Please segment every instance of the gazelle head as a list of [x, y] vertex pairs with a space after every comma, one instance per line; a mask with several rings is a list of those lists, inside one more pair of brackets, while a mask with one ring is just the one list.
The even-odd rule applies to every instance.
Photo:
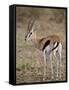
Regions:
[[35, 26], [35, 18], [32, 19], [32, 17], [29, 21], [28, 25], [27, 32], [25, 36], [25, 40], [32, 40], [33, 36], [34, 38]]

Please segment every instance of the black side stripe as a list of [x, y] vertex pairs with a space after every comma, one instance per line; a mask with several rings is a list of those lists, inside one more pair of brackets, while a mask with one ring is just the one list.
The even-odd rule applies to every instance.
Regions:
[[57, 44], [52, 50], [52, 51], [58, 47], [59, 43], [58, 41]]
[[47, 40], [44, 45], [42, 49], [42, 52], [45, 48], [45, 47], [49, 45], [50, 44], [50, 40]]

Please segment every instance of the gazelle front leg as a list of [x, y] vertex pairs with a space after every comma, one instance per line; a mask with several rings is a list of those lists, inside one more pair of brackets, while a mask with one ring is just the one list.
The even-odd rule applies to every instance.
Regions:
[[43, 54], [44, 58], [44, 69], [43, 72], [44, 70], [43, 76], [43, 80], [45, 80], [46, 76], [46, 52], [44, 50]]
[[55, 78], [54, 77], [53, 70], [53, 53], [50, 53], [50, 58], [51, 70], [51, 79]]

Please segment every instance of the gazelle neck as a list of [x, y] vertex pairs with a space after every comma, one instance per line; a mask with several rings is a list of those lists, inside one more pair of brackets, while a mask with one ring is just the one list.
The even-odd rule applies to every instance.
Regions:
[[41, 38], [36, 35], [36, 32], [38, 31], [35, 31], [32, 36], [32, 39], [31, 40], [34, 46], [39, 49], [40, 45], [39, 46], [40, 42], [39, 44]]

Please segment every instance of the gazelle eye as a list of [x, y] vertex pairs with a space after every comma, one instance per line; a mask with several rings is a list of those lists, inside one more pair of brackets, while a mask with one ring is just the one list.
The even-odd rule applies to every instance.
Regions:
[[32, 33], [31, 31], [30, 36]]
[[32, 34], [32, 31], [29, 35], [29, 38]]

